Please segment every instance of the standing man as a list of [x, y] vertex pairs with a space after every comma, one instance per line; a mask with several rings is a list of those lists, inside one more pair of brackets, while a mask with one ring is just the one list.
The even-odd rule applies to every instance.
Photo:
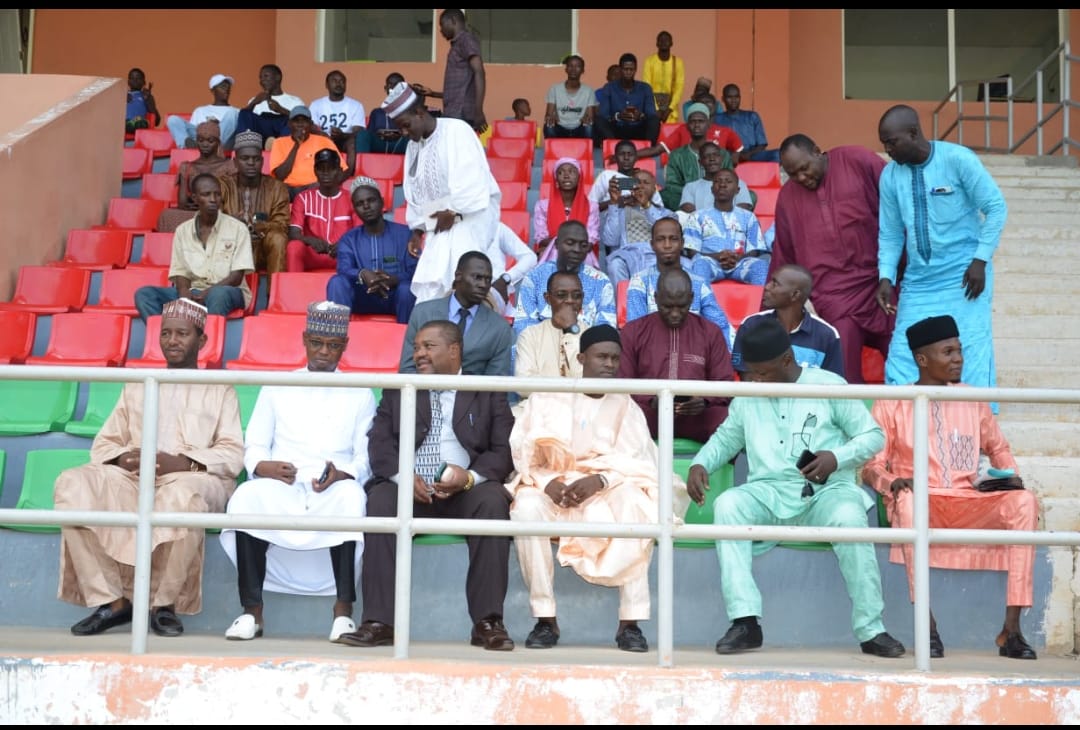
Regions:
[[274, 64], [266, 64], [261, 67], [259, 74], [260, 93], [250, 99], [245, 108], [238, 111], [237, 132], [251, 130], [256, 131], [266, 139], [289, 135], [289, 114], [293, 108], [304, 105], [304, 101], [298, 97], [284, 92], [281, 85], [283, 77], [282, 69]]
[[[993, 269], [991, 261], [1006, 221], [1007, 209], [1003, 194], [975, 153], [962, 145], [925, 139], [916, 111], [907, 105], [898, 105], [888, 109], [879, 122], [879, 138], [892, 160], [881, 175], [878, 305], [897, 317], [886, 361], [886, 383], [903, 385], [917, 379], [918, 368], [902, 336], [909, 326], [928, 316], [949, 313], [955, 318], [964, 347], [963, 383], [979, 387], [996, 386], [992, 330]], [[897, 305], [892, 304], [900, 257], [905, 252], [906, 264]]]
[[345, 153], [347, 139], [356, 135], [365, 126], [365, 110], [363, 104], [356, 99], [346, 95], [347, 81], [343, 72], [335, 69], [326, 74], [325, 84], [328, 94], [313, 101], [310, 106], [313, 122], [335, 143], [340, 153]]
[[657, 143], [661, 123], [657, 112], [652, 88], [646, 83], [634, 79], [637, 69], [636, 55], [624, 52], [619, 61], [619, 78], [615, 81], [609, 81], [603, 88], [604, 92], [602, 96], [598, 94], [599, 108], [594, 127], [597, 146], [601, 146], [603, 139], [615, 138], [622, 139], [647, 139], [654, 147]]
[[768, 142], [760, 115], [755, 111], [741, 109], [741, 93], [737, 84], [728, 84], [723, 87], [721, 100], [725, 111], [715, 113], [713, 120], [716, 124], [722, 125], [736, 131], [744, 146], [738, 154], [738, 162], [759, 161], [775, 162], [779, 161], [778, 150], [766, 150]]
[[679, 108], [685, 81], [685, 72], [683, 59], [672, 54], [673, 39], [671, 33], [665, 30], [658, 33], [656, 40], [657, 52], [647, 57], [644, 63], [642, 80], [653, 89], [655, 103], [660, 123], [674, 123], [679, 121]]
[[476, 34], [467, 28], [464, 12], [459, 9], [446, 9], [441, 12], [439, 20], [440, 33], [451, 45], [447, 58], [444, 74], [443, 90], [436, 92], [419, 83], [412, 84], [414, 91], [426, 97], [443, 99], [443, 116], [464, 121], [479, 135], [484, 133], [488, 127], [483, 109], [486, 89], [486, 74], [481, 54], [480, 42]]
[[[222, 512], [235, 487], [237, 476], [243, 468], [243, 439], [237, 395], [232, 385], [164, 383], [159, 386], [158, 438], [155, 470], [153, 512]], [[59, 599], [97, 609], [70, 629], [77, 636], [93, 635], [131, 622], [136, 541], [133, 527], [72, 526], [61, 528]], [[92, 443], [89, 464], [66, 470], [58, 476], [54, 489], [56, 510], [105, 510], [121, 512], [138, 512], [143, 416], [143, 383], [126, 383], [119, 400]], [[201, 611], [205, 532], [204, 528], [154, 527], [150, 571], [150, 629], [159, 636], [176, 637], [184, 632], [177, 613], [194, 614]], [[186, 298], [168, 302], [162, 313], [160, 344], [168, 369], [197, 369], [198, 350], [205, 342], [206, 308]]]
[[487, 251], [495, 239], [499, 220], [501, 192], [487, 162], [484, 149], [476, 133], [460, 119], [432, 117], [415, 91], [402, 81], [394, 87], [382, 105], [399, 130], [410, 139], [405, 153], [403, 189], [407, 208], [406, 223], [412, 231], [409, 254], [420, 257], [412, 282], [412, 290], [419, 303], [443, 296], [450, 292], [454, 265], [465, 252], [474, 250]]
[[338, 242], [347, 232], [361, 224], [350, 198], [342, 189], [343, 176], [340, 166], [340, 158], [336, 149], [322, 149], [315, 155], [314, 164], [316, 186], [302, 191], [293, 200], [290, 211], [289, 240], [286, 253], [287, 271], [336, 270], [336, 247]]
[[839, 331], [844, 361], [843, 371], [849, 383], [863, 384], [862, 351], [864, 346], [872, 347], [887, 356], [895, 318], [877, 306], [875, 297], [878, 284], [878, 181], [885, 163], [878, 155], [863, 147], [841, 146], [824, 153], [807, 135], [796, 134], [785, 138], [780, 147], [781, 165], [790, 178], [780, 191], [777, 203], [769, 278], [784, 264], [800, 264], [811, 272], [815, 287], [812, 301], [816, 312]]
[[234, 159], [238, 173], [236, 176], [223, 176], [220, 180], [222, 191], [221, 209], [247, 226], [251, 237], [255, 269], [272, 274], [286, 270], [286, 251], [291, 208], [288, 187], [271, 175], [263, 174], [263, 139], [258, 133], [250, 130], [236, 134], [234, 146]]
[[[364, 518], [366, 497], [363, 487], [371, 475], [368, 459], [368, 432], [377, 406], [370, 388], [270, 386], [262, 386], [245, 433], [244, 465], [251, 478], [238, 488], [227, 505], [229, 514], [289, 516], [310, 515]], [[351, 616], [356, 596], [356, 577], [363, 549], [362, 532], [225, 528], [220, 535], [221, 546], [237, 568], [242, 613], [224, 633], [228, 640], [249, 640], [263, 636], [263, 590], [300, 595], [336, 595], [329, 641], [337, 642], [342, 634], [356, 630]], [[335, 372], [348, 342], [349, 309], [329, 302], [310, 303], [303, 338], [309, 372]]]
[[[509, 520], [510, 495], [503, 486], [514, 468], [508, 440], [514, 422], [504, 393], [490, 391], [418, 390], [416, 394], [416, 429], [410, 436], [417, 445], [415, 474], [398, 474], [401, 406], [400, 390], [384, 390], [369, 436], [369, 456], [374, 477], [365, 485], [368, 495], [368, 517], [394, 517], [398, 509], [398, 480], [407, 479], [413, 486], [413, 516], [420, 518], [479, 519]], [[466, 591], [469, 614], [473, 622], [471, 645], [506, 652], [515, 648], [503, 622], [503, 606], [507, 589], [510, 537], [472, 535], [467, 537], [469, 557]], [[363, 620], [357, 631], [341, 635], [340, 641], [354, 646], [369, 647], [393, 644], [394, 634], [396, 555], [396, 535], [392, 533], [369, 533], [366, 538], [362, 571]], [[415, 334], [413, 357], [419, 374], [461, 374], [462, 338], [454, 321], [430, 321]], [[430, 620], [443, 621], [446, 617], [434, 616]], [[439, 473], [441, 462], [448, 466]]]

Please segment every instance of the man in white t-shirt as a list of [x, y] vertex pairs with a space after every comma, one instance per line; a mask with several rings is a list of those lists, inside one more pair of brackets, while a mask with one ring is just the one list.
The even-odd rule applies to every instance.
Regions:
[[221, 131], [220, 139], [222, 149], [231, 149], [235, 134], [239, 110], [228, 103], [235, 78], [222, 74], [214, 74], [209, 81], [209, 88], [213, 96], [213, 103], [195, 108], [187, 121], [177, 115], [170, 115], [165, 123], [172, 135], [177, 148], [196, 149], [196, 127], [203, 122], [213, 119], [218, 120]]
[[581, 83], [580, 79], [584, 71], [584, 59], [573, 53], [564, 59], [564, 64], [567, 80], [550, 87], [545, 98], [546, 106], [543, 132], [545, 138], [574, 137], [592, 139], [592, 123], [598, 104], [594, 90], [588, 85]]
[[239, 111], [237, 125], [237, 132], [252, 130], [263, 136], [266, 149], [270, 149], [273, 138], [290, 135], [289, 116], [292, 109], [299, 106], [305, 106], [305, 102], [296, 96], [283, 92], [281, 84], [283, 76], [281, 68], [274, 64], [266, 64], [261, 67], [259, 77], [260, 93], [250, 99], [245, 108]]
[[335, 143], [339, 150], [345, 152], [346, 139], [353, 136], [365, 126], [365, 109], [361, 102], [346, 95], [347, 81], [344, 73], [339, 70], [332, 70], [326, 76], [325, 85], [329, 95], [314, 100], [310, 105], [314, 123], [320, 127]]

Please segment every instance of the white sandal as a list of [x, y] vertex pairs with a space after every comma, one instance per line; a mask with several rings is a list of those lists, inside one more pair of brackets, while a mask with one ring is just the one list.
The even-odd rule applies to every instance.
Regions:
[[225, 632], [225, 638], [229, 640], [251, 640], [263, 636], [263, 627], [255, 623], [255, 617], [251, 614], [245, 613], [238, 617]]
[[339, 643], [339, 638], [344, 634], [356, 631], [356, 626], [352, 618], [347, 616], [339, 616], [334, 619], [329, 637], [330, 642]]

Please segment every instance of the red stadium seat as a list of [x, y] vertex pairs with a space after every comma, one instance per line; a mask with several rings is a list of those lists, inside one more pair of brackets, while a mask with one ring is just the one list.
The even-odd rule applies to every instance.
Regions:
[[72, 229], [68, 231], [66, 248], [63, 257], [60, 261], [49, 262], [53, 266], [72, 266], [91, 270], [102, 271], [126, 266], [131, 257], [133, 234], [128, 231], [108, 229]]
[[306, 362], [306, 352], [302, 339], [302, 334], [306, 325], [306, 317], [299, 315], [261, 315], [245, 318], [238, 357], [225, 363], [225, 369], [242, 370], [292, 370], [302, 368]]
[[91, 276], [91, 270], [73, 267], [29, 266], [24, 265], [20, 267], [13, 297], [10, 302], [0, 302], [0, 311], [27, 311], [39, 314], [51, 314], [80, 311], [86, 303], [89, 291]]
[[[542, 174], [539, 192], [541, 198], [547, 198], [549, 192], [550, 182], [554, 173], [555, 164], [559, 161], [555, 159], [545, 159], [543, 162]], [[594, 182], [593, 162], [591, 157], [588, 159], [578, 159], [582, 169], [580, 184], [586, 186], [586, 192]]]
[[178, 178], [176, 173], [147, 173], [142, 176], [142, 184], [139, 198], [163, 201], [170, 207], [176, 207], [178, 196]]
[[620, 329], [624, 327], [626, 323], [627, 313], [627, 297], [629, 280], [620, 280], [616, 285], [616, 309], [617, 325]]
[[531, 226], [531, 215], [528, 211], [512, 209], [504, 209], [500, 211], [500, 220], [508, 227], [524, 242], [528, 244], [531, 240], [530, 228]]
[[21, 364], [31, 353], [35, 336], [36, 316], [33, 312], [21, 311], [0, 311], [0, 365], [13, 364]]
[[764, 287], [759, 285], [752, 285], [739, 282], [725, 280], [712, 283], [712, 288], [717, 302], [726, 315], [732, 327], [737, 328], [747, 316], [760, 311]]
[[488, 157], [487, 160], [491, 171], [497, 182], [522, 182], [528, 185], [531, 181], [531, 161], [524, 158], [510, 158]]
[[177, 148], [170, 132], [167, 128], [147, 128], [134, 130], [134, 147], [149, 150], [153, 158], [164, 158], [170, 156], [170, 151]]
[[49, 341], [44, 355], [39, 357], [27, 357], [26, 365], [54, 365], [96, 367], [122, 367], [126, 359], [132, 318], [126, 315], [102, 312], [73, 312], [53, 315]]
[[779, 163], [762, 161], [746, 161], [739, 164], [737, 168], [738, 177], [750, 188], [756, 189], [763, 188], [781, 188], [780, 169]]
[[155, 231], [144, 234], [143, 238], [141, 256], [139, 262], [128, 263], [128, 268], [135, 267], [163, 267], [167, 270], [171, 264], [171, 256], [174, 234], [170, 232], [160, 232]]
[[753, 190], [757, 195], [757, 201], [754, 210], [755, 215], [762, 216], [775, 216], [776, 208], [776, 203], [780, 188], [762, 188]]
[[131, 147], [124, 147], [122, 154], [122, 180], [129, 180], [139, 179], [151, 170], [152, 158], [149, 150], [143, 148]]
[[[200, 155], [199, 149], [177, 148], [173, 148], [168, 155], [170, 161], [169, 163], [168, 172], [174, 175], [178, 174], [180, 165], [183, 161], [191, 161], [197, 159]], [[264, 158], [268, 159], [270, 154], [264, 154]]]
[[401, 185], [404, 177], [404, 155], [381, 153], [358, 153], [356, 157], [356, 174], [373, 178], [392, 180], [395, 185]]
[[408, 324], [369, 319], [350, 320], [349, 327], [349, 345], [345, 350], [339, 363], [339, 369], [343, 372], [379, 372], [394, 373], [398, 371], [403, 342]]
[[535, 142], [537, 135], [537, 123], [532, 120], [506, 120], [500, 119], [490, 122], [491, 134], [492, 138], [498, 137], [503, 138], [523, 138]]
[[[655, 178], [658, 173], [658, 167], [657, 158], [646, 158], [635, 161], [635, 167], [641, 169], [648, 170]], [[610, 170], [614, 170], [618, 167], [616, 163], [612, 162], [606, 162], [606, 157], [604, 168]]]
[[528, 184], [521, 182], [504, 181], [498, 183], [502, 194], [500, 204], [501, 210], [527, 210]]
[[87, 304], [82, 311], [87, 312], [105, 312], [136, 316], [138, 312], [134, 305], [134, 294], [141, 286], [155, 286], [164, 287], [169, 285], [167, 269], [156, 267], [137, 267], [104, 271], [101, 278], [99, 299], [96, 304]]
[[[207, 337], [206, 342], [199, 351], [198, 362], [200, 368], [209, 369], [221, 368], [223, 359], [225, 334], [225, 318], [220, 315], [208, 315], [204, 332]], [[127, 360], [126, 367], [150, 368], [163, 368], [167, 366], [160, 344], [161, 315], [155, 315], [147, 318], [144, 348], [141, 358]]]
[[105, 224], [92, 227], [96, 229], [107, 228], [130, 231], [137, 235], [155, 230], [159, 216], [166, 204], [161, 201], [135, 198], [115, 197], [110, 199], [107, 216]]
[[488, 141], [486, 152], [487, 157], [522, 158], [532, 161], [535, 148], [533, 141], [523, 138], [509, 138], [491, 137]]
[[544, 149], [543, 160], [555, 160], [566, 157], [583, 160], [588, 159], [591, 163], [593, 156], [593, 143], [591, 139], [581, 138], [545, 138], [544, 143]]
[[252, 271], [244, 275], [252, 295], [250, 302], [243, 308], [238, 308], [234, 310], [227, 315], [227, 319], [236, 319], [245, 317], [249, 317], [255, 314], [255, 309], [258, 296], [259, 276], [258, 272]]
[[769, 215], [757, 215], [755, 212], [755, 217], [757, 218], [763, 235], [774, 225], [775, 220], [775, 216]]
[[308, 305], [314, 302], [325, 301], [327, 292], [327, 284], [334, 273], [329, 271], [314, 271], [310, 272], [281, 272], [271, 274], [269, 282], [270, 289], [267, 306], [263, 314], [306, 314]]
[[885, 384], [885, 360], [881, 353], [876, 349], [864, 346], [862, 352], [862, 375], [863, 379], [866, 384]]

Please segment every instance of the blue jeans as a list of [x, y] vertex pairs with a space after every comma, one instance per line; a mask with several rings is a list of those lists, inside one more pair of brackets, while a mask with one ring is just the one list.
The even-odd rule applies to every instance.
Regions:
[[260, 134], [264, 140], [271, 137], [275, 138], [283, 136], [288, 137], [290, 133], [287, 116], [266, 113], [257, 115], [246, 109], [239, 111], [236, 127], [236, 132], [252, 130]]
[[[177, 116], [171, 114], [166, 121], [166, 125], [172, 136], [177, 148], [184, 148], [186, 141], [190, 139], [194, 142], [196, 138], [196, 125]], [[222, 115], [226, 118], [219, 119], [220, 131], [220, 139], [222, 148], [231, 149], [237, 125], [238, 115], [235, 110]]]
[[329, 280], [327, 286], [327, 299], [338, 304], [350, 307], [353, 314], [394, 314], [399, 323], [408, 323], [416, 299], [407, 282], [402, 282], [391, 291], [388, 298], [368, 294], [366, 288], [341, 274], [335, 274]]
[[[143, 286], [135, 292], [134, 299], [135, 305], [140, 317], [145, 322], [149, 316], [160, 315], [166, 303], [177, 300], [180, 296], [174, 287]], [[243, 290], [238, 287], [228, 286], [215, 286], [207, 291], [206, 297], [204, 302], [209, 314], [219, 314], [225, 316], [234, 310], [245, 308]]]

